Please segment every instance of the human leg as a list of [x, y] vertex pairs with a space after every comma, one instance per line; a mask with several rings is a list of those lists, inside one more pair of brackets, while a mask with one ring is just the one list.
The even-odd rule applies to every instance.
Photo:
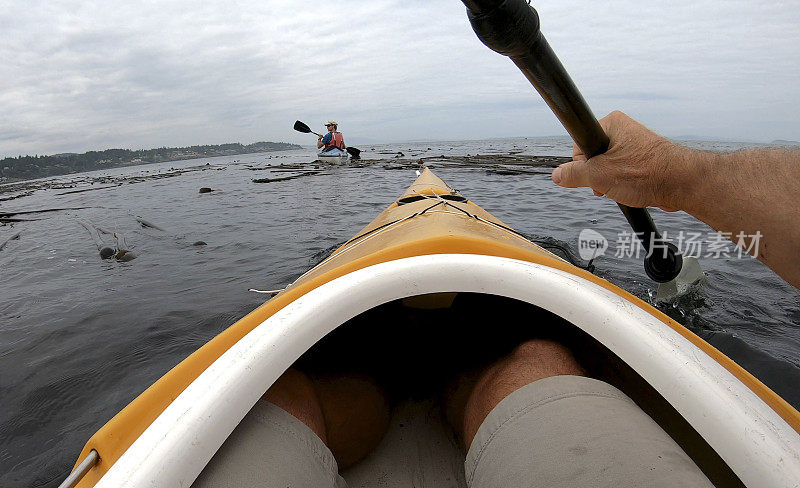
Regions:
[[630, 399], [611, 385], [583, 376], [583, 371], [566, 348], [550, 341], [529, 341], [484, 370], [475, 374], [450, 396], [448, 418], [460, 434], [468, 451], [465, 466], [467, 482], [471, 488], [534, 486], [570, 487], [605, 486], [620, 488], [638, 486], [668, 487], [693, 486], [707, 487], [711, 485], [694, 463], [666, 433]]
[[312, 383], [306, 375], [289, 369], [253, 407], [234, 430], [205, 467], [193, 484], [192, 488], [254, 488], [268, 486], [313, 486], [323, 488], [345, 488], [346, 484], [339, 474], [335, 457], [325, 443], [326, 433], [323, 414]]
[[366, 456], [381, 440], [389, 424], [389, 404], [384, 394], [372, 379], [362, 375], [309, 376], [293, 368], [286, 371], [266, 393], [263, 398], [281, 408], [308, 426], [332, 451], [340, 469], [344, 469]]
[[264, 393], [263, 399], [281, 408], [306, 425], [327, 445], [327, 440], [325, 419], [319, 397], [313, 382], [307, 375], [291, 367]]
[[449, 393], [446, 408], [446, 414], [449, 421], [461, 438], [465, 449], [469, 449], [475, 434], [479, 427], [491, 410], [507, 396], [522, 387], [542, 378], [561, 375], [585, 375], [584, 371], [566, 347], [556, 342], [547, 340], [531, 340], [521, 344], [510, 354], [496, 362], [487, 368], [464, 375]]
[[389, 408], [386, 399], [375, 383], [368, 378], [355, 376], [311, 377], [295, 369], [288, 369], [273, 385], [242, 421], [215, 455], [195, 482], [194, 487], [311, 486], [342, 488], [345, 484], [338, 471], [366, 456], [379, 442], [388, 426]]
[[341, 470], [362, 459], [378, 445], [389, 426], [390, 412], [387, 398], [371, 378], [358, 375], [314, 377], [313, 381], [325, 421], [327, 444], [335, 456]]

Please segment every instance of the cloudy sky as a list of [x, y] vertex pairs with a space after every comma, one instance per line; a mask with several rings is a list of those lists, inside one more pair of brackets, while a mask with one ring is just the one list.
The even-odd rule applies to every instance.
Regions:
[[[335, 117], [349, 141], [383, 142], [428, 139], [468, 139], [565, 134], [552, 114], [510, 61], [484, 47], [473, 34], [459, 0], [237, 1], [163, 1], [153, 2], [0, 0], [0, 157], [122, 147], [137, 148], [267, 140], [309, 144], [316, 142], [290, 128], [297, 118], [322, 129], [321, 122]], [[800, 138], [800, 1], [620, 1], [534, 0], [547, 38], [598, 116], [620, 108], [666, 136], [690, 135], [752, 141]]]

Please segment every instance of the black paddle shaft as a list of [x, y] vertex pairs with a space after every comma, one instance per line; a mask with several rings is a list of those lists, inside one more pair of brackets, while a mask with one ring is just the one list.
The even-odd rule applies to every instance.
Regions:
[[[577, 144], [588, 158], [604, 153], [608, 149], [609, 139], [579, 91], [541, 32], [538, 14], [525, 0], [462, 0], [467, 7], [468, 16], [474, 30], [480, 40], [491, 49], [510, 58], [522, 72], [543, 98]], [[674, 245], [665, 241], [657, 229], [646, 208], [639, 208], [618, 204], [626, 218], [647, 252], [644, 265], [647, 273], [655, 282], [666, 282], [676, 278], [682, 266], [682, 258]]]

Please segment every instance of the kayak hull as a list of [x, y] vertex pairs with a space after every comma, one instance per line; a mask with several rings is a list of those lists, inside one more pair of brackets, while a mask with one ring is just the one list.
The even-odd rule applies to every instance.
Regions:
[[349, 156], [347, 152], [342, 152], [337, 154], [318, 153], [317, 158], [319, 161], [330, 164], [346, 164]]

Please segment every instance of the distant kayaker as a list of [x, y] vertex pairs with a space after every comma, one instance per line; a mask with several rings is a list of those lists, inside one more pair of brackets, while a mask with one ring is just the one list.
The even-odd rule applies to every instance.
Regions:
[[337, 121], [330, 120], [325, 124], [328, 131], [324, 136], [320, 135], [317, 144], [317, 148], [325, 148], [321, 151], [326, 153], [333, 151], [344, 152], [346, 148], [342, 133], [337, 131], [338, 127]]
[[793, 286], [800, 288], [800, 265], [796, 262], [800, 251], [800, 207], [795, 203], [800, 191], [800, 150], [768, 149], [722, 153], [694, 150], [674, 143], [650, 130], [622, 112], [615, 111], [599, 121], [611, 140], [608, 152], [588, 160], [578, 146], [574, 148], [573, 160], [553, 170], [552, 179], [558, 185], [571, 188], [590, 187], [597, 196], [606, 196], [622, 204], [637, 207], [659, 207], [667, 211], [683, 210], [737, 242], [742, 235], [749, 251], [753, 251], [747, 236], [761, 235], [756, 257]]

